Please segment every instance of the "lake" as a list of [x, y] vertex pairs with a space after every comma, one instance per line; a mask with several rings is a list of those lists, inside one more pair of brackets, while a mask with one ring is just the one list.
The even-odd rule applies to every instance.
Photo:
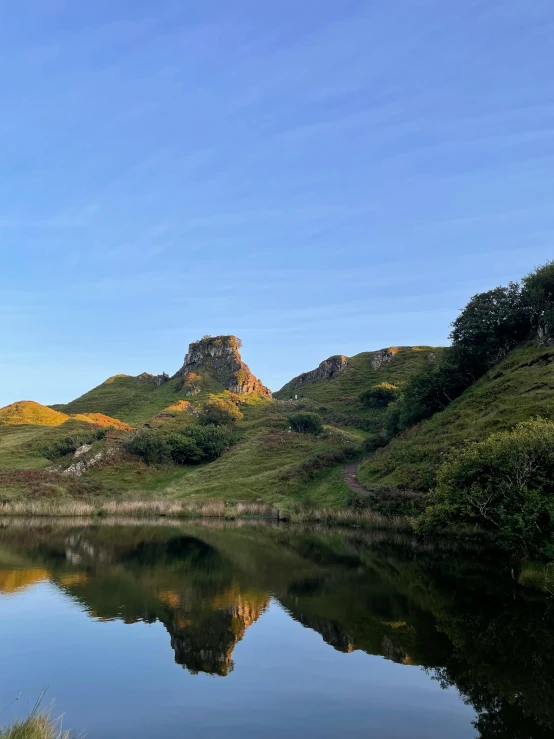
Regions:
[[381, 739], [529, 739], [554, 737], [554, 599], [516, 585], [508, 570], [493, 566], [484, 552], [359, 530], [339, 531], [271, 525], [129, 521], [99, 523], [83, 520], [13, 520], [0, 521], [0, 726], [25, 715], [46, 685], [45, 705], [53, 704], [53, 715], [64, 714], [64, 726], [92, 739], [301, 738], [359, 737]]

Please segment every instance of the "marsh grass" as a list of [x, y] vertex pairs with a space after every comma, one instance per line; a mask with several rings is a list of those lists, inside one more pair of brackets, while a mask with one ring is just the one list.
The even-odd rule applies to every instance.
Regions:
[[354, 526], [410, 532], [414, 529], [410, 519], [397, 516], [387, 517], [370, 510], [361, 511], [319, 508], [313, 509], [296, 508], [292, 510], [284, 510], [270, 504], [241, 502], [229, 503], [217, 500], [204, 502], [172, 500], [134, 501], [112, 501], [96, 504], [73, 501], [29, 501], [4, 502], [0, 504], [0, 516], [11, 517], [89, 518], [100, 517], [112, 518], [133, 516], [138, 519], [162, 517], [176, 519], [190, 518], [195, 519], [207, 518], [229, 520], [238, 520], [245, 519], [302, 523], [316, 523], [340, 526]]

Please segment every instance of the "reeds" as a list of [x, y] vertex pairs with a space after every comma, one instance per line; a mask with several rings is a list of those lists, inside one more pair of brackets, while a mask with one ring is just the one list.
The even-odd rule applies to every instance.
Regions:
[[41, 710], [41, 704], [47, 689], [45, 687], [41, 692], [32, 710], [27, 718], [22, 721], [16, 721], [9, 727], [5, 729], [0, 729], [0, 739], [69, 739], [71, 732], [63, 730], [61, 717], [52, 721], [49, 710]]
[[60, 720], [52, 720], [47, 712], [39, 712], [20, 722], [16, 722], [10, 727], [0, 732], [0, 739], [69, 739], [71, 733], [62, 729]]
[[296, 509], [292, 511], [282, 509], [270, 504], [241, 502], [235, 503], [220, 501], [192, 501], [168, 499], [146, 501], [141, 500], [106, 501], [94, 504], [72, 500], [62, 501], [40, 501], [32, 500], [0, 503], [0, 516], [41, 517], [60, 517], [83, 518], [99, 516], [104, 517], [125, 517], [132, 516], [138, 518], [168, 517], [176, 519], [189, 518], [206, 518], [230, 520], [251, 519], [282, 522], [307, 523], [317, 523], [327, 525], [352, 526], [408, 532], [414, 531], [410, 519], [396, 516], [387, 517], [370, 510], [357, 511], [348, 509]]

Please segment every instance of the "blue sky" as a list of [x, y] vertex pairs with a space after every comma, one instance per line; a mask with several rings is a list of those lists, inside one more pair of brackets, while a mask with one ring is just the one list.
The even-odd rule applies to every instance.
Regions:
[[200, 3], [165, 0], [22, 0], [3, 4], [0, 31], [1, 148], [0, 152], [0, 406], [22, 398], [48, 403], [67, 401], [116, 373], [177, 371], [189, 342], [205, 334], [235, 333], [244, 340], [243, 355], [253, 370], [273, 389], [334, 353], [348, 354], [399, 344], [445, 344], [450, 322], [472, 294], [519, 277], [554, 256], [554, 3], [550, 0], [283, 0], [204, 0]]

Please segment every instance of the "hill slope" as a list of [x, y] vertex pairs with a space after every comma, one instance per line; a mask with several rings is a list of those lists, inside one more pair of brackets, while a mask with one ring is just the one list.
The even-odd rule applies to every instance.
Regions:
[[526, 345], [514, 349], [497, 365], [444, 410], [395, 439], [386, 447], [377, 452], [360, 466], [357, 478], [371, 490], [404, 489], [428, 490], [434, 485], [436, 470], [444, 455], [452, 449], [472, 441], [482, 440], [494, 432], [510, 428], [520, 421], [539, 416], [554, 418], [554, 347], [541, 347]]
[[58, 426], [68, 420], [69, 416], [33, 401], [18, 401], [0, 409], [0, 425], [25, 425]]
[[339, 355], [331, 357], [320, 364], [318, 368], [294, 378], [274, 394], [275, 398], [283, 400], [296, 396], [310, 399], [348, 413], [355, 413], [361, 415], [372, 415], [359, 403], [359, 394], [383, 382], [390, 383], [399, 387], [428, 363], [440, 357], [443, 348], [423, 347], [392, 347], [373, 352], [364, 352], [349, 358]]
[[99, 413], [93, 414], [89, 413], [70, 415], [32, 401], [19, 401], [0, 409], [0, 426], [22, 426], [27, 425], [53, 427], [60, 426], [72, 418], [86, 423], [104, 427], [111, 427], [121, 430], [131, 430], [130, 426], [115, 419]]
[[233, 336], [206, 337], [190, 344], [183, 366], [173, 377], [143, 373], [139, 376], [117, 375], [110, 378], [95, 388], [65, 405], [54, 405], [54, 409], [68, 414], [87, 413], [103, 413], [134, 425], [143, 423], [168, 407], [182, 400], [200, 403], [210, 395], [227, 390], [240, 395], [256, 394], [262, 397], [270, 397], [271, 393], [251, 372], [240, 356], [240, 340]]

